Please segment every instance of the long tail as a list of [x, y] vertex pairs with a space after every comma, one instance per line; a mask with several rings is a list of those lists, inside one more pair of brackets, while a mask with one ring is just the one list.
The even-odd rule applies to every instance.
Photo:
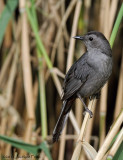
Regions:
[[54, 129], [53, 134], [53, 143], [57, 141], [58, 141], [59, 137], [60, 136], [63, 129], [68, 118], [69, 112], [70, 112], [73, 101], [73, 99], [69, 100], [65, 100], [63, 103], [62, 109], [58, 120]]

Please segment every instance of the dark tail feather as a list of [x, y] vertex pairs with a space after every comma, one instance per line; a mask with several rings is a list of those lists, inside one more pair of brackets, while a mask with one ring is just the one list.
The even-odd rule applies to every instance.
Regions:
[[74, 99], [70, 100], [65, 100], [63, 103], [62, 109], [58, 120], [54, 129], [53, 134], [53, 143], [57, 141], [58, 141], [59, 137], [60, 136], [63, 129], [68, 118], [69, 112], [70, 112], [73, 100]]

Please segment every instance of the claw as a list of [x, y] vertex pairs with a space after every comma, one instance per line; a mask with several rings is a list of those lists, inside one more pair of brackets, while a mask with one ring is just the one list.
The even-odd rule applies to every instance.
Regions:
[[88, 112], [90, 116], [91, 119], [93, 116], [92, 110], [91, 112], [87, 107], [83, 113], [84, 117], [87, 111]]
[[[88, 109], [88, 108], [85, 104], [83, 100], [84, 99], [82, 99], [80, 94], [77, 94], [78, 97], [81, 101], [82, 102], [85, 109], [85, 112], [88, 112], [90, 116], [91, 119], [93, 116], [93, 115], [92, 111]], [[85, 113], [84, 114], [85, 116]]]

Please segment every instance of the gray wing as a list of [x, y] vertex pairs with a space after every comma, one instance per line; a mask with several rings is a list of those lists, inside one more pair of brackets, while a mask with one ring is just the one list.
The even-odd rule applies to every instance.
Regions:
[[74, 63], [67, 73], [65, 77], [65, 79], [63, 85], [63, 95], [62, 100], [65, 100], [69, 98], [75, 94], [82, 86], [87, 80], [90, 72], [91, 71], [91, 67], [87, 64], [86, 59], [85, 53], [81, 58], [80, 56], [80, 59]]

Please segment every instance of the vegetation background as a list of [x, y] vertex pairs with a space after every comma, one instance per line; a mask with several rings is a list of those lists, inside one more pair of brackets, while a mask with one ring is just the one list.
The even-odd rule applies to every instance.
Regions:
[[[7, 0], [0, 0], [0, 153], [1, 159], [31, 159], [35, 159], [48, 160], [46, 159], [60, 160], [79, 159], [83, 160], [90, 159], [106, 159], [121, 160], [123, 156], [123, 129], [122, 125], [123, 119], [123, 25], [122, 21], [123, 13], [123, 7], [122, 0], [58, 0]], [[85, 46], [79, 41], [76, 42], [72, 37], [78, 35], [82, 35], [93, 30], [100, 31], [105, 35], [110, 42], [112, 48], [113, 58], [113, 71], [109, 81], [102, 90], [100, 99], [89, 103], [89, 99], [84, 99], [95, 115], [90, 120], [88, 114], [83, 118], [83, 107], [80, 101], [76, 99], [73, 110], [70, 114], [68, 122], [58, 143], [51, 144], [52, 133], [60, 113], [62, 104], [60, 97], [62, 90], [62, 85], [65, 74], [70, 67], [86, 50]]]

